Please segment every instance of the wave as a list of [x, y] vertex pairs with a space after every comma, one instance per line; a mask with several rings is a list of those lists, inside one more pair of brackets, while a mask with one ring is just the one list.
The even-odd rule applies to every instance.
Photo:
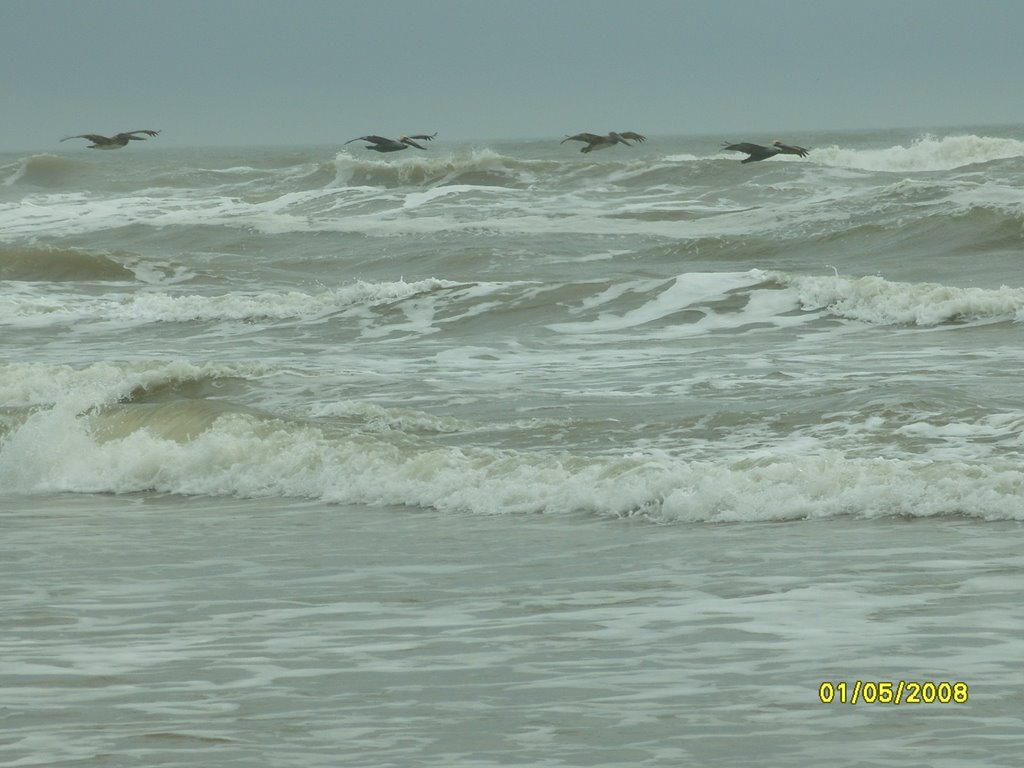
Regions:
[[660, 335], [691, 335], [759, 326], [791, 325], [799, 321], [787, 315], [796, 308], [796, 300], [767, 285], [765, 274], [759, 270], [731, 273], [687, 273], [672, 279], [631, 280], [608, 286], [598, 294], [584, 297], [579, 306], [570, 310], [579, 319], [551, 324], [548, 328], [559, 333], [593, 335], [606, 339], [625, 332], [635, 336], [644, 329]]
[[430, 188], [446, 186], [502, 190], [544, 190], [577, 190], [594, 184], [603, 187], [648, 190], [665, 184], [675, 190], [694, 173], [686, 160], [707, 160], [687, 155], [664, 157], [600, 157], [595, 160], [576, 156], [552, 157], [546, 152], [536, 157], [506, 154], [486, 147], [475, 148], [442, 154], [405, 153], [400, 157], [363, 157], [348, 151], [339, 152], [333, 163], [335, 175], [330, 186], [349, 187], [423, 187]]
[[47, 188], [63, 186], [90, 166], [85, 163], [70, 158], [47, 154], [40, 154], [22, 158], [12, 164], [0, 168], [0, 176], [3, 186], [30, 186]]
[[[1024, 155], [1024, 141], [971, 135], [921, 139], [908, 145], [877, 149], [815, 148], [809, 158], [777, 158], [752, 168], [723, 153], [704, 155], [672, 151], [606, 153], [597, 158], [524, 145], [507, 147], [501, 152], [486, 147], [424, 152], [408, 150], [393, 157], [354, 149], [337, 152], [329, 161], [314, 153], [245, 164], [235, 154], [221, 158], [227, 167], [203, 169], [193, 156], [183, 167], [135, 168], [127, 181], [119, 173], [90, 179], [88, 191], [34, 192], [0, 211], [5, 240], [99, 236], [119, 242], [141, 236], [150, 245], [155, 238], [179, 246], [179, 236], [206, 243], [213, 228], [229, 244], [239, 230], [270, 235], [328, 233], [381, 237], [446, 233], [643, 236], [685, 242], [715, 237], [766, 237], [806, 242], [864, 222], [897, 228], [936, 215], [954, 215], [979, 208], [995, 209], [1019, 223], [1024, 207], [1013, 169], [1002, 179], [992, 166], [975, 172], [922, 176], [908, 172], [967, 167]], [[50, 157], [61, 169], [76, 161]], [[902, 175], [871, 176], [870, 168]]]
[[461, 283], [430, 278], [411, 282], [403, 281], [373, 282], [357, 281], [342, 287], [315, 292], [293, 291], [233, 292], [216, 295], [173, 295], [165, 292], [133, 293], [127, 296], [105, 297], [101, 298], [57, 295], [50, 292], [43, 296], [35, 292], [9, 296], [0, 303], [0, 324], [33, 326], [88, 322], [128, 323], [133, 325], [153, 323], [225, 322], [257, 323], [297, 319], [310, 320], [355, 307], [374, 306], [403, 300], [465, 285]]
[[906, 145], [899, 145], [877, 149], [853, 149], [836, 146], [815, 148], [809, 157], [814, 163], [866, 171], [912, 172], [947, 171], [972, 165], [1024, 156], [1024, 142], [1016, 139], [991, 137], [970, 134], [944, 137], [924, 136]]
[[223, 403], [180, 401], [148, 406], [117, 405], [99, 414], [78, 415], [61, 408], [37, 411], [0, 439], [0, 486], [9, 494], [161, 492], [184, 495], [309, 498], [331, 503], [429, 508], [452, 513], [487, 514], [588, 514], [612, 518], [638, 517], [657, 522], [777, 521], [852, 516], [861, 517], [959, 515], [990, 520], [1024, 520], [1020, 499], [1024, 471], [1011, 461], [980, 463], [850, 458], [835, 450], [811, 455], [758, 455], [699, 462], [669, 455], [634, 453], [617, 457], [443, 446], [401, 431], [372, 434], [353, 429], [329, 431], [316, 425], [250, 413]]
[[[429, 508], [457, 514], [589, 514], [610, 518], [638, 517], [660, 523], [789, 520], [852, 516], [861, 517], [959, 515], [988, 520], [1024, 520], [1020, 499], [1024, 473], [1014, 456], [968, 461], [850, 457], [842, 451], [800, 447], [751, 449], [712, 459], [696, 459], [661, 451], [633, 451], [617, 455], [442, 445], [473, 426], [402, 407], [393, 409], [358, 401], [322, 405], [304, 419], [286, 418], [240, 404], [253, 381], [303, 373], [257, 364], [171, 362], [102, 363], [80, 368], [65, 365], [19, 364], [0, 367], [0, 487], [8, 495], [159, 492], [186, 495], [310, 498], [331, 503]], [[1016, 421], [986, 426], [1016, 432]]]
[[795, 289], [803, 310], [826, 310], [837, 317], [880, 325], [934, 326], [951, 323], [1003, 322], [1024, 320], [1024, 289], [1003, 286], [997, 289], [952, 287], [935, 283], [913, 283], [891, 282], [877, 276], [854, 278], [838, 276], [801, 276], [775, 272], [766, 275], [781, 285]]
[[382, 159], [358, 156], [346, 151], [338, 152], [333, 162], [335, 186], [399, 187], [404, 186], [437, 186], [451, 184], [521, 188], [535, 182], [541, 174], [554, 170], [554, 164], [542, 161], [517, 160], [487, 148], [474, 148], [463, 152], [405, 155], [401, 157]]
[[[358, 323], [352, 330], [367, 339], [397, 332], [425, 335], [447, 328], [461, 337], [475, 333], [462, 323], [506, 323], [510, 313], [528, 311], [514, 326], [522, 332], [527, 326], [573, 337], [577, 342], [682, 337], [708, 334], [796, 327], [826, 316], [880, 326], [906, 325], [922, 327], [1024, 321], [1024, 288], [958, 287], [929, 282], [898, 282], [878, 276], [804, 275], [755, 269], [741, 272], [685, 272], [675, 277], [572, 283], [492, 282], [469, 283], [436, 278], [374, 282], [360, 281], [315, 291], [280, 291], [234, 292], [212, 295], [141, 291], [102, 297], [60, 294], [50, 290], [41, 295], [37, 289], [11, 290], [0, 302], [0, 323], [20, 327], [91, 323], [142, 325], [153, 323], [216, 323], [256, 325], [293, 321], [316, 323], [327, 317], [352, 316]], [[365, 309], [393, 305], [396, 311], [366, 315]]]
[[67, 248], [0, 245], [0, 280], [36, 282], [91, 281], [123, 281], [135, 279], [135, 273], [112, 257]]
[[38, 363], [17, 363], [0, 366], [0, 408], [27, 411], [59, 407], [67, 413], [77, 414], [124, 402], [156, 401], [168, 397], [203, 398], [215, 390], [220, 392], [225, 381], [254, 380], [281, 373], [278, 369], [260, 364], [214, 363], [196, 364], [186, 361], [169, 362], [97, 363], [84, 367]]

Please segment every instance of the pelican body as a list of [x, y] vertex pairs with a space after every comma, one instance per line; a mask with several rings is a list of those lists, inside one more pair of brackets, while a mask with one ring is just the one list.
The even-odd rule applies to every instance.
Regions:
[[[74, 136], [65, 137], [61, 142], [74, 138], [83, 138], [93, 142], [87, 148], [94, 149], [110, 150], [122, 148], [127, 145], [130, 141], [144, 141], [146, 136], [153, 137], [157, 136], [161, 131], [145, 130], [137, 130], [128, 132], [119, 133], [111, 137], [108, 137], [96, 134], [85, 134]], [[146, 134], [142, 136], [136, 134]]]
[[605, 149], [620, 143], [629, 146], [633, 146], [629, 141], [644, 142], [646, 137], [634, 132], [611, 132], [605, 136], [591, 133], [582, 133], [567, 137], [560, 142], [573, 141], [580, 141], [586, 144], [579, 150], [583, 153], [588, 153], [596, 149]]
[[723, 145], [723, 149], [747, 153], [748, 157], [742, 160], [741, 163], [761, 161], [779, 154], [794, 154], [805, 158], [809, 152], [806, 148], [785, 144], [776, 139], [771, 145], [766, 146], [748, 142], [744, 142], [731, 144], [727, 142]]
[[419, 144], [415, 140], [431, 141], [437, 134], [436, 133], [429, 135], [422, 135], [402, 136], [396, 139], [373, 135], [362, 136], [344, 143], [347, 144], [356, 141], [364, 141], [369, 142], [366, 149], [384, 153], [399, 151], [412, 147], [423, 150], [427, 149]]

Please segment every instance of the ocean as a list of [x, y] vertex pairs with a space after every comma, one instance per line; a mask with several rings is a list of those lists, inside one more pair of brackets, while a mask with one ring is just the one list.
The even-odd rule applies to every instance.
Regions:
[[0, 156], [0, 766], [459, 766], [874, 766], [948, 768], [1019, 765], [1024, 748], [1024, 332], [1024, 126], [818, 133], [782, 137], [812, 152], [746, 164], [720, 144], [759, 136], [649, 136], [645, 143], [582, 154], [578, 144], [546, 140], [446, 142], [383, 156], [354, 143], [307, 147], [166, 148], [159, 137], [108, 153], [57, 143], [52, 151]]

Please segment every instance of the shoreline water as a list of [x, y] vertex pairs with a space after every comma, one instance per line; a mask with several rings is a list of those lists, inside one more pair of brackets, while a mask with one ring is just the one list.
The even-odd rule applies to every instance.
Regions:
[[[242, 500], [88, 496], [76, 513], [65, 496], [32, 511], [3, 514], [6, 548], [4, 661], [9, 759], [98, 765], [133, 759], [160, 766], [189, 765], [201, 752], [227, 766], [252, 761], [282, 765], [473, 765], [518, 762], [543, 765], [809, 765], [827, 753], [883, 766], [924, 760], [938, 766], [1010, 765], [1023, 737], [1008, 732], [1021, 679], [1020, 612], [997, 619], [1024, 563], [1013, 541], [1018, 523], [976, 525], [960, 520], [832, 520], [809, 523], [666, 525], [545, 516], [465, 516], [410, 510]], [[899, 680], [967, 683], [967, 704], [821, 704], [820, 683]], [[63, 533], [40, 542], [41, 525]]]

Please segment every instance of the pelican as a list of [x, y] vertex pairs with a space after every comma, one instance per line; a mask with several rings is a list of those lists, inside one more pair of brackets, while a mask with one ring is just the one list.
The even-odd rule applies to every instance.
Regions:
[[427, 149], [414, 140], [430, 141], [438, 134], [436, 133], [429, 135], [423, 135], [401, 136], [397, 140], [375, 135], [362, 136], [345, 142], [345, 144], [351, 143], [355, 141], [365, 141], [370, 143], [364, 148], [371, 150], [384, 153], [405, 150], [410, 146], [423, 150]]
[[572, 140], [584, 142], [586, 146], [582, 147], [580, 151], [586, 153], [596, 149], [602, 149], [614, 146], [619, 143], [632, 146], [627, 140], [644, 143], [646, 137], [634, 132], [611, 132], [605, 136], [589, 133], [582, 133], [566, 137], [561, 143]]
[[746, 163], [764, 160], [779, 154], [794, 154], [805, 158], [809, 152], [806, 148], [786, 144], [776, 139], [770, 146], [766, 146], [745, 142], [731, 144], [727, 142], [722, 145], [724, 149], [747, 153], [748, 157], [742, 160], [741, 163]]
[[95, 134], [86, 134], [66, 137], [60, 141], [76, 138], [84, 138], [93, 143], [87, 148], [109, 150], [118, 149], [127, 145], [129, 141], [138, 141], [145, 140], [145, 137], [136, 135], [137, 134], [145, 134], [150, 137], [156, 137], [161, 131], [145, 130], [138, 130], [127, 132], [119, 133], [111, 137], [107, 137]]

